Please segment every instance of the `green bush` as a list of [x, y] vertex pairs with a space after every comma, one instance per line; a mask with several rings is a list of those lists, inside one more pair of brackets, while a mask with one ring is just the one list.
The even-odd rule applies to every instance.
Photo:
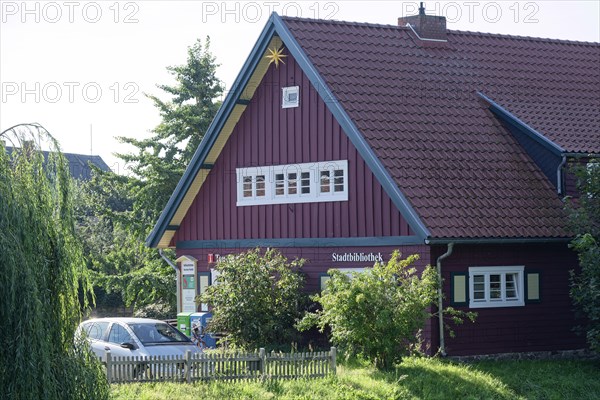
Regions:
[[174, 314], [173, 309], [170, 304], [163, 302], [158, 301], [157, 303], [153, 304], [146, 305], [134, 311], [133, 316], [139, 318], [165, 319], [171, 318]]
[[437, 278], [435, 270], [428, 266], [420, 276], [412, 265], [419, 257], [415, 254], [401, 261], [400, 254], [396, 250], [387, 264], [375, 264], [373, 268], [361, 273], [354, 273], [351, 278], [344, 273], [333, 269], [329, 271], [331, 278], [327, 282], [326, 289], [320, 294], [314, 295], [312, 299], [322, 304], [322, 310], [306, 314], [298, 326], [303, 331], [315, 325], [322, 330], [328, 325], [331, 329], [331, 338], [333, 343], [339, 346], [349, 354], [361, 355], [370, 360], [379, 368], [389, 368], [410, 352], [411, 348], [418, 344], [418, 333], [431, 315], [428, 310], [436, 298]]
[[578, 186], [581, 196], [575, 204], [567, 201], [567, 206], [570, 216], [571, 227], [576, 236], [570, 246], [577, 252], [581, 269], [579, 273], [571, 272], [571, 296], [574, 304], [579, 314], [584, 317], [584, 322], [580, 328], [585, 333], [590, 349], [600, 353], [600, 162], [592, 161], [586, 166], [580, 166], [574, 170], [578, 178]]
[[276, 250], [268, 250], [264, 252], [257, 248], [241, 254], [225, 256], [217, 265], [216, 269], [219, 273], [217, 284], [208, 287], [205, 293], [197, 298], [197, 303], [209, 303], [213, 308], [213, 315], [210, 325], [210, 330], [228, 333], [228, 341], [236, 346], [250, 348], [289, 343], [297, 338], [294, 324], [301, 314], [307, 296], [303, 292], [304, 279], [300, 270], [305, 261], [296, 259], [291, 262]]

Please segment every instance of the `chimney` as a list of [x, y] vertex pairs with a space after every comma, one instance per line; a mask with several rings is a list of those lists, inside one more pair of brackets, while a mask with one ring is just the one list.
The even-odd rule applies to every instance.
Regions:
[[442, 16], [425, 15], [425, 10], [424, 3], [421, 1], [418, 15], [407, 16], [398, 18], [398, 26], [410, 26], [411, 28], [421, 40], [440, 41], [447, 41], [446, 22], [446, 18]]

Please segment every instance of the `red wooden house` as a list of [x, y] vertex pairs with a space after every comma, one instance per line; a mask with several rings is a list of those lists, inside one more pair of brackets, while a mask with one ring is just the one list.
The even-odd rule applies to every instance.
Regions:
[[600, 44], [446, 30], [445, 18], [421, 14], [399, 19], [397, 26], [289, 18], [272, 15], [148, 240], [149, 247], [175, 248], [181, 260], [194, 262], [198, 287], [189, 290], [194, 295], [212, 282], [211, 270], [219, 256], [257, 247], [278, 247], [286, 256], [306, 258], [307, 290], [319, 291], [329, 268], [362, 269], [387, 258], [395, 248], [406, 254], [420, 253], [420, 265], [438, 265], [443, 278], [444, 304], [478, 312], [477, 322], [458, 327], [456, 339], [440, 336], [437, 319], [426, 328], [426, 340], [451, 355], [575, 349], [584, 347], [584, 340], [573, 333], [574, 319], [569, 294], [569, 270], [577, 268], [577, 257], [569, 248], [562, 199], [569, 188], [566, 165], [570, 160], [600, 156]]

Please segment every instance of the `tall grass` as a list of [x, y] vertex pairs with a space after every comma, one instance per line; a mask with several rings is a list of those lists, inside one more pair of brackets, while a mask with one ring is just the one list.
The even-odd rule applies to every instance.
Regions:
[[242, 399], [325, 399], [329, 400], [372, 399], [483, 399], [543, 399], [578, 400], [597, 399], [600, 392], [600, 367], [599, 363], [571, 361], [507, 361], [472, 364], [459, 364], [443, 360], [411, 357], [404, 359], [395, 369], [388, 371], [378, 371], [367, 364], [354, 360], [347, 361], [338, 367], [338, 375], [323, 379], [283, 381], [225, 383], [221, 382], [185, 384], [171, 383], [112, 385], [111, 392], [114, 399], [129, 399], [152, 400], [176, 398], [184, 400], [201, 399], [205, 400]]
[[[75, 347], [73, 341], [74, 330], [80, 318], [79, 294], [88, 292], [90, 288], [85, 278], [84, 265], [80, 245], [75, 237], [72, 207], [72, 185], [67, 162], [59, 152], [58, 145], [42, 127], [36, 126], [34, 130], [12, 131], [13, 144], [19, 146], [9, 156], [0, 140], [0, 386], [2, 399], [71, 399], [106, 398], [109, 392], [100, 367], [92, 358], [85, 347]], [[41, 142], [48, 144], [51, 155], [45, 160], [39, 148]]]

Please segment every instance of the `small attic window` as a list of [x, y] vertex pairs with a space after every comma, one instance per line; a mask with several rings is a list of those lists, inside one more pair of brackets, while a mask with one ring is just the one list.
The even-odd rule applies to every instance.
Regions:
[[299, 86], [293, 86], [291, 87], [286, 87], [282, 88], [282, 108], [291, 108], [299, 106]]

